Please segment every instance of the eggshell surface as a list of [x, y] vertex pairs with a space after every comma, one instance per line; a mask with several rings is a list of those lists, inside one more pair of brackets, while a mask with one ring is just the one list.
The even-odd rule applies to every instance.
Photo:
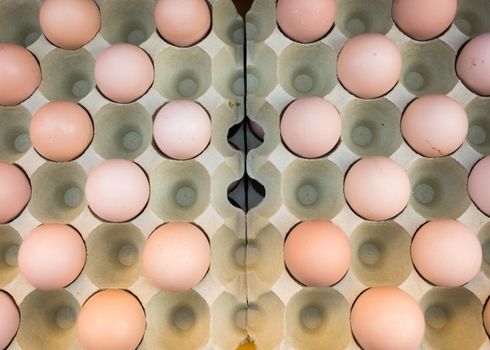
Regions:
[[12, 298], [6, 292], [0, 291], [0, 349], [5, 349], [10, 343], [16, 334], [20, 324], [20, 314], [17, 306], [14, 302]]
[[351, 315], [351, 326], [354, 337], [363, 349], [368, 350], [416, 350], [421, 344], [423, 339], [425, 328], [425, 324], [424, 315], [420, 307], [414, 299], [408, 294], [397, 287], [387, 286], [380, 286], [371, 288], [362, 293], [355, 302], [352, 308]]
[[54, 101], [46, 104], [39, 108], [34, 114], [31, 120], [29, 132], [29, 136], [34, 147], [41, 155], [50, 160], [57, 161], [69, 161], [78, 157], [89, 145], [93, 136], [93, 127], [91, 119], [87, 112], [79, 105], [71, 102], [63, 101]]
[[61, 48], [71, 50], [75, 50], [80, 48], [93, 39], [101, 27], [101, 18], [99, 9], [95, 1], [91, 0], [44, 0], [40, 10], [39, 18], [42, 31], [49, 41]]
[[193, 158], [199, 155], [209, 144], [211, 137], [211, 121], [206, 111], [202, 106], [195, 102], [186, 100], [176, 100], [168, 103], [161, 108], [155, 119], [153, 129], [154, 138], [157, 145], [163, 153], [172, 158], [182, 160]]
[[30, 199], [31, 195], [31, 187], [28, 179], [24, 173], [16, 166], [6, 162], [0, 161], [0, 224], [6, 223], [12, 220], [23, 211]]
[[154, 70], [152, 61], [146, 52], [137, 46], [131, 44], [119, 43], [109, 47], [102, 52], [96, 60], [95, 69], [95, 79], [98, 87], [107, 98], [115, 102], [122, 103], [127, 103], [135, 101], [146, 93], [153, 83], [154, 77]]
[[144, 310], [138, 300], [131, 294], [123, 290], [112, 289], [108, 289], [99, 292], [91, 296], [82, 307], [78, 316], [77, 327], [78, 338], [83, 349], [86, 350], [132, 350], [136, 349], [144, 335], [146, 323]]
[[411, 249], [412, 260], [418, 272], [428, 281], [438, 286], [449, 287], [457, 287], [465, 284], [472, 280], [480, 270], [482, 259], [482, 250], [477, 236], [461, 223], [455, 220], [444, 220], [440, 219], [429, 222], [425, 224], [417, 231], [412, 242]]
[[463, 47], [458, 56], [456, 64], [456, 72], [459, 77], [470, 90], [477, 94], [485, 96], [490, 96], [490, 33], [483, 33], [473, 38]]
[[327, 101], [319, 97], [303, 97], [295, 101], [288, 106], [284, 112], [281, 121], [280, 127], [282, 139], [288, 148], [294, 153], [302, 157], [309, 158], [314, 158], [322, 156], [331, 151], [339, 141], [341, 132], [341, 119], [339, 114], [335, 107]]
[[360, 216], [368, 220], [386, 220], [395, 216], [401, 212], [407, 205], [410, 197], [411, 189], [408, 176], [403, 168], [397, 163], [391, 159], [386, 157], [370, 157], [359, 160], [349, 170], [345, 178], [344, 189], [345, 198], [353, 210]]
[[476, 206], [484, 213], [488, 216], [490, 216], [490, 188], [489, 184], [490, 174], [490, 156], [486, 156], [475, 164], [469, 175], [468, 180], [468, 192], [470, 197]]
[[303, 222], [294, 227], [287, 237], [284, 246], [284, 258], [286, 267], [296, 280], [309, 287], [328, 287], [340, 281], [348, 271], [351, 258], [351, 253], [349, 240], [343, 231], [336, 225], [328, 221], [313, 220]]
[[432, 39], [442, 34], [451, 24], [455, 17], [457, 9], [457, 0], [398, 0], [393, 1], [392, 14], [393, 20], [404, 33], [416, 40], [427, 40]]
[[112, 159], [103, 162], [90, 172], [86, 185], [86, 197], [89, 207], [100, 217], [105, 220], [113, 222], [122, 222], [127, 221], [137, 216], [144, 208], [149, 198], [150, 189], [147, 177], [142, 169], [137, 165], [131, 161], [120, 159]]
[[156, 286], [166, 291], [173, 292], [182, 292], [190, 289], [197, 285], [204, 277], [210, 265], [211, 253], [210, 246], [205, 234], [196, 226], [189, 223], [181, 222], [174, 222], [165, 224], [156, 229], [150, 236], [146, 242], [143, 253], [143, 261], [145, 276]]
[[336, 10], [336, 4], [335, 0], [311, 0], [307, 1], [287, 0], [278, 0], [276, 11], [278, 25], [285, 34], [293, 40], [302, 43], [308, 43], [316, 41], [320, 39], [327, 34], [333, 25], [335, 20]]
[[486, 330], [487, 334], [490, 334], [490, 308], [488, 302], [487, 300], [487, 302], [484, 309], [483, 316], [484, 326]]
[[55, 224], [46, 224], [37, 227], [24, 239], [19, 249], [18, 260], [20, 272], [35, 287], [42, 290], [52, 290], [65, 287], [73, 282], [81, 272], [84, 266], [86, 258], [86, 252], [85, 245], [81, 237], [76, 230], [67, 225]]
[[452, 98], [444, 95], [426, 95], [416, 99], [408, 106], [403, 115], [401, 123], [401, 130], [404, 137], [408, 144], [417, 152], [426, 157], [442, 157], [450, 154], [457, 150], [465, 140], [468, 132], [468, 119], [464, 108]]
[[159, 0], [156, 4], [154, 14], [156, 26], [158, 31], [164, 40], [174, 45], [182, 47], [188, 47], [193, 45], [202, 40], [207, 34], [211, 25], [211, 13], [205, 0]]
[[401, 72], [402, 60], [400, 52], [398, 48], [390, 39], [383, 35], [375, 33], [366, 33], [357, 36], [349, 40], [342, 49], [338, 57], [337, 66], [337, 74], [340, 81], [345, 88], [355, 96], [366, 99], [372, 99], [383, 95], [387, 93], [395, 86], [399, 79]]
[[6, 43], [0, 43], [0, 105], [11, 106], [19, 104], [31, 96], [41, 83], [41, 71], [40, 66], [31, 52], [24, 48], [18, 45]]

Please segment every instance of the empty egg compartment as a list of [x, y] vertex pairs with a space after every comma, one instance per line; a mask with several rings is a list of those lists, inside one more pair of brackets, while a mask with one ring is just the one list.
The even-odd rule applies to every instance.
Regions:
[[[98, 291], [112, 288], [128, 290], [139, 300], [146, 313], [146, 333], [137, 349], [197, 349], [208, 348], [225, 349], [236, 348], [247, 336], [246, 326], [245, 231], [245, 214], [228, 201], [228, 186], [242, 178], [244, 173], [244, 155], [227, 141], [229, 130], [244, 119], [243, 45], [244, 41], [243, 21], [230, 0], [208, 1], [212, 17], [212, 29], [202, 41], [189, 48], [176, 47], [165, 42], [156, 31], [153, 16], [155, 0], [119, 1], [103, 0], [97, 1], [102, 17], [101, 31], [84, 47], [73, 51], [56, 48], [41, 34], [37, 20], [40, 1], [32, 0], [19, 2], [7, 1], [0, 3], [0, 16], [18, 18], [3, 33], [2, 41], [14, 41], [27, 46], [39, 60], [43, 75], [41, 87], [19, 107], [1, 107], [0, 159], [17, 163], [29, 176], [32, 187], [32, 197], [27, 207], [18, 218], [1, 227], [0, 258], [1, 286], [13, 296], [21, 312], [21, 326], [9, 349], [80, 349], [76, 328], [77, 315], [88, 298]], [[150, 234], [160, 225], [174, 221], [192, 222], [204, 231], [211, 246], [211, 265], [205, 276], [195, 288], [185, 292], [171, 293], [158, 289], [143, 274], [143, 247]], [[87, 251], [87, 261], [80, 276], [64, 289], [46, 292], [34, 289], [17, 270], [17, 251], [22, 239], [41, 223], [66, 223], [76, 229], [84, 239]], [[91, 171], [104, 161], [115, 158], [133, 161], [144, 171], [149, 181], [151, 194], [148, 202], [140, 214], [128, 222], [114, 223], [103, 220], [90, 209], [85, 198], [85, 184]], [[31, 116], [41, 105], [54, 100], [68, 100], [79, 104], [91, 115], [95, 133], [91, 145], [74, 161], [58, 163], [46, 160], [31, 147], [28, 135]], [[120, 104], [108, 100], [95, 85], [94, 63], [102, 50], [117, 42], [126, 42], [142, 46], [151, 58], [155, 69], [155, 81], [147, 93], [132, 103]], [[161, 152], [153, 140], [153, 121], [160, 106], [177, 99], [195, 100], [208, 112], [212, 126], [212, 136], [209, 145], [194, 159], [181, 161], [172, 159]]]
[[[468, 38], [462, 29], [463, 19], [475, 16], [482, 18], [486, 5], [478, 1], [460, 1], [455, 24], [439, 37], [425, 42], [412, 40], [399, 30], [391, 18], [391, 1], [375, 1], [371, 4], [356, 1], [338, 0], [336, 24], [325, 37], [313, 43], [300, 44], [285, 36], [276, 24], [275, 15], [276, 2], [272, 0], [257, 0], [247, 15], [247, 82], [257, 82], [247, 87], [247, 117], [264, 130], [263, 143], [253, 141], [254, 148], [247, 154], [247, 173], [264, 187], [265, 197], [248, 214], [248, 247], [247, 262], [249, 313], [248, 332], [258, 349], [361, 349], [350, 331], [350, 310], [357, 297], [367, 288], [380, 285], [394, 285], [409, 293], [420, 305], [425, 315], [426, 331], [421, 348], [434, 349], [460, 348], [487, 349], [490, 343], [483, 329], [482, 308], [489, 294], [487, 245], [489, 218], [479, 211], [470, 200], [466, 188], [470, 169], [486, 152], [486, 132], [487, 98], [476, 96], [462, 85], [455, 73], [454, 66], [458, 51]], [[483, 268], [472, 281], [460, 288], [440, 288], [429, 283], [421, 277], [413, 265], [410, 252], [412, 238], [420, 226], [430, 220], [441, 217], [457, 219], [479, 235], [484, 254]], [[315, 219], [330, 220], [341, 228], [349, 238], [352, 256], [348, 272], [339, 282], [328, 288], [304, 287], [286, 269], [283, 253], [285, 238], [293, 227], [300, 222]], [[448, 94], [466, 108], [471, 130], [465, 143], [454, 154], [441, 158], [425, 158], [413, 151], [404, 140], [399, 126], [406, 106], [417, 97], [431, 93]], [[398, 215], [386, 221], [365, 221], [346, 204], [343, 192], [344, 176], [356, 159], [370, 156], [386, 156], [398, 162], [406, 171], [411, 184], [411, 196], [407, 207]], [[393, 89], [383, 96], [371, 100], [359, 99], [348, 92], [338, 81], [335, 70], [337, 55], [350, 37], [367, 32], [381, 33], [392, 39], [400, 50], [403, 62], [400, 79]], [[305, 96], [320, 96], [333, 104], [342, 117], [341, 141], [331, 153], [317, 159], [300, 158], [290, 152], [282, 142], [280, 132], [281, 113], [293, 100]], [[483, 31], [483, 21], [470, 21]]]

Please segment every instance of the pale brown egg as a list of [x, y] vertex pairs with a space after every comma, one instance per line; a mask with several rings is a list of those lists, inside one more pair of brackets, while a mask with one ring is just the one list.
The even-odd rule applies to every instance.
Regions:
[[100, 29], [101, 25], [101, 18], [99, 9], [95, 1], [91, 0], [44, 0], [40, 9], [39, 18], [41, 28], [47, 39], [55, 45], [61, 48], [71, 50], [75, 50], [80, 48], [93, 39]]
[[370, 99], [378, 97], [387, 93], [397, 84], [401, 72], [402, 60], [400, 52], [398, 48], [390, 39], [383, 35], [376, 33], [367, 33], [356, 36], [348, 41], [339, 54], [337, 64], [337, 74], [340, 81], [345, 88], [354, 95], [361, 98]]
[[407, 35], [416, 40], [427, 40], [432, 39], [442, 34], [452, 23], [455, 17], [457, 9], [457, 0], [393, 0], [392, 15], [393, 19], [397, 26]]
[[115, 289], [108, 289], [99, 292], [91, 296], [82, 307], [79, 314], [77, 322], [77, 334], [81, 345], [84, 350], [132, 350], [136, 349], [144, 335], [146, 324], [145, 313], [138, 299], [127, 291]]
[[284, 258], [286, 267], [293, 277], [301, 283], [309, 287], [328, 287], [340, 281], [348, 271], [351, 258], [350, 244], [346, 235], [338, 226], [331, 222], [320, 220], [312, 220], [303, 222], [294, 227], [288, 235], [284, 245]]
[[425, 330], [425, 324], [424, 315], [420, 307], [414, 299], [408, 294], [399, 288], [390, 286], [380, 286], [368, 289], [359, 296], [352, 307], [351, 316], [351, 326], [354, 337], [363, 349], [390, 350], [414, 350], [418, 349], [422, 342]]
[[332, 104], [320, 97], [304, 97], [296, 100], [287, 107], [283, 114], [280, 125], [282, 139], [288, 148], [294, 153], [302, 157], [309, 158], [315, 158], [320, 157], [330, 152], [337, 144], [340, 138], [341, 130], [341, 120], [340, 115], [336, 109]]
[[471, 199], [478, 208], [484, 213], [488, 216], [490, 216], [490, 188], [489, 184], [490, 174], [490, 156], [486, 156], [477, 162], [472, 169], [469, 176], [468, 181], [468, 192]]
[[0, 349], [6, 349], [13, 339], [16, 334], [18, 329], [20, 325], [20, 314], [17, 306], [11, 296], [5, 292], [0, 290]]
[[182, 160], [193, 158], [199, 155], [208, 145], [211, 139], [212, 127], [210, 118], [206, 110], [200, 105], [194, 101], [182, 100], [175, 100], [164, 105], [157, 114], [154, 121], [153, 132], [155, 141], [159, 149], [166, 155], [172, 158]]
[[290, 38], [295, 41], [303, 43], [308, 43], [316, 41], [320, 39], [327, 34], [334, 24], [336, 12], [336, 4], [335, 0], [310, 0], [306, 1], [290, 0], [278, 0], [276, 9], [277, 17], [277, 22], [282, 31]]
[[456, 71], [459, 77], [466, 86], [472, 91], [477, 94], [485, 96], [490, 96], [490, 33], [485, 33], [477, 36], [470, 40], [461, 50], [456, 63]]
[[86, 251], [84, 242], [79, 233], [74, 229], [68, 225], [56, 224], [46, 224], [37, 227], [24, 239], [19, 249], [18, 258], [19, 269], [23, 276], [35, 287], [42, 290], [52, 290], [66, 287], [76, 279], [82, 270], [84, 266], [86, 258]]
[[41, 83], [41, 69], [36, 59], [32, 53], [23, 47], [14, 44], [4, 43], [0, 43], [0, 105], [10, 106], [19, 104], [31, 96]]
[[87, 111], [79, 105], [75, 103], [66, 101], [54, 101], [46, 104], [39, 108], [34, 114], [31, 120], [29, 131], [29, 136], [33, 146], [41, 155], [50, 160], [60, 162], [73, 160], [82, 154], [89, 145], [93, 137], [93, 126], [92, 121]]
[[0, 161], [0, 224], [6, 223], [12, 220], [16, 217], [23, 211], [30, 199], [31, 195], [31, 188], [30, 183], [26, 175], [16, 166], [6, 162]]
[[196, 286], [204, 277], [210, 266], [211, 250], [209, 242], [205, 234], [196, 226], [192, 224], [183, 222], [174, 222], [165, 224], [156, 229], [150, 236], [146, 242], [143, 253], [143, 262], [145, 275], [154, 285], [166, 291], [175, 292], [182, 292], [190, 289]]
[[424, 156], [429, 157], [441, 157], [446, 156], [454, 152], [462, 145], [466, 138], [468, 130], [468, 119], [464, 108], [456, 101], [452, 98], [444, 95], [438, 95], [434, 94], [420, 97], [415, 100], [408, 106], [403, 114], [401, 125], [401, 129], [403, 136], [406, 141], [415, 151]]
[[206, 36], [210, 29], [211, 23], [211, 15], [209, 7], [205, 0], [158, 0], [155, 6], [154, 17], [156, 26], [159, 33], [163, 39], [171, 44], [182, 47], [189, 47], [199, 42]]
[[140, 167], [131, 161], [120, 159], [112, 159], [103, 162], [90, 172], [86, 184], [86, 197], [88, 205], [96, 215], [105, 220], [112, 222], [124, 222], [132, 219], [141, 213], [149, 199], [150, 187], [145, 173]]
[[137, 46], [125, 43], [120, 43], [111, 46], [103, 51], [96, 60], [95, 69], [95, 78], [97, 86], [105, 97], [115, 102], [122, 103], [127, 103], [135, 101], [146, 93], [153, 83], [154, 77], [154, 69], [152, 61], [146, 52]]
[[398, 163], [391, 159], [386, 157], [369, 157], [360, 160], [353, 165], [349, 170], [345, 178], [344, 189], [345, 197], [351, 208], [360, 216], [368, 220], [387, 220], [399, 214], [407, 205], [410, 197], [411, 189], [408, 176], [405, 171]]
[[438, 286], [447, 287], [457, 287], [465, 284], [471, 281], [480, 270], [482, 259], [482, 249], [477, 236], [464, 225], [456, 220], [438, 219], [429, 222], [423, 225], [416, 233], [413, 239], [411, 247], [411, 254], [414, 265], [419, 273], [428, 281]]

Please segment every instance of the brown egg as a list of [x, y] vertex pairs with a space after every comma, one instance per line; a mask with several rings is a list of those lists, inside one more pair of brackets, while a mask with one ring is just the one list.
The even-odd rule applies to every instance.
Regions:
[[486, 330], [487, 334], [489, 334], [490, 336], [490, 309], [489, 304], [487, 299], [484, 310], [483, 315], [484, 326]]
[[401, 129], [403, 136], [408, 144], [417, 152], [426, 157], [441, 157], [446, 156], [454, 152], [462, 145], [466, 138], [468, 129], [468, 121], [466, 113], [463, 107], [456, 101], [452, 98], [444, 95], [426, 95], [418, 98], [411, 103], [404, 112], [401, 123]]
[[480, 270], [482, 259], [482, 249], [477, 236], [464, 225], [456, 220], [440, 219], [431, 221], [425, 224], [418, 230], [413, 239], [411, 247], [411, 254], [414, 265], [419, 273], [428, 281], [438, 286], [447, 287], [457, 287], [465, 284], [471, 281], [477, 274]]
[[45, 0], [40, 8], [39, 19], [41, 28], [47, 39], [55, 45], [61, 48], [71, 50], [75, 50], [80, 48], [93, 39], [100, 29], [101, 25], [101, 18], [99, 9], [95, 1], [91, 0]]
[[478, 208], [484, 213], [488, 216], [490, 216], [490, 188], [489, 184], [490, 174], [490, 156], [486, 156], [477, 162], [472, 169], [468, 178], [468, 192], [471, 199]]
[[29, 136], [34, 147], [41, 155], [50, 160], [62, 162], [73, 160], [82, 154], [89, 145], [93, 137], [93, 125], [90, 117], [86, 110], [76, 103], [64, 101], [54, 101], [46, 104], [39, 108], [34, 114], [31, 120], [29, 132]]
[[164, 105], [157, 114], [154, 121], [153, 132], [155, 141], [159, 149], [166, 155], [172, 158], [182, 160], [194, 158], [200, 154], [208, 145], [211, 139], [212, 127], [210, 118], [206, 110], [199, 104], [193, 101], [183, 100], [175, 100]]
[[310, 0], [306, 1], [290, 0], [278, 0], [276, 9], [277, 15], [277, 22], [282, 31], [290, 38], [295, 41], [303, 43], [308, 43], [316, 41], [320, 39], [328, 33], [334, 23], [336, 11], [336, 4], [335, 0]]
[[98, 87], [103, 94], [109, 99], [115, 102], [122, 103], [127, 103], [132, 102], [144, 95], [152, 85], [154, 78], [154, 70], [152, 61], [146, 52], [137, 46], [125, 43], [120, 43], [111, 46], [103, 51], [96, 60], [95, 69], [95, 79]]
[[86, 251], [84, 242], [79, 233], [74, 229], [67, 225], [55, 224], [46, 224], [37, 227], [24, 239], [19, 249], [18, 257], [19, 269], [23, 276], [35, 287], [42, 290], [51, 290], [63, 288], [70, 284], [77, 278], [84, 266], [86, 258]]
[[485, 96], [490, 96], [490, 33], [485, 33], [477, 36], [470, 40], [462, 49], [457, 59], [456, 70], [459, 77], [468, 88], [475, 93]]
[[113, 289], [107, 289], [99, 292], [91, 296], [82, 307], [79, 314], [77, 322], [77, 331], [79, 340], [81, 345], [84, 350], [132, 350], [136, 349], [144, 334], [146, 325], [145, 314], [141, 305], [135, 296], [123, 290]]
[[158, 31], [165, 41], [177, 46], [184, 47], [191, 46], [202, 40], [207, 34], [210, 29], [211, 23], [211, 15], [209, 7], [205, 0], [158, 0], [155, 7], [154, 14], [156, 26]]
[[5, 292], [0, 290], [0, 349], [6, 349], [16, 334], [20, 324], [20, 314], [17, 306], [11, 296]]
[[418, 349], [422, 342], [425, 329], [425, 324], [424, 315], [421, 309], [415, 300], [408, 294], [397, 287], [387, 286], [380, 286], [371, 288], [362, 293], [355, 302], [352, 308], [351, 315], [351, 326], [354, 337], [363, 349], [390, 350], [414, 350]]
[[404, 33], [414, 39], [419, 40], [427, 40], [432, 39], [442, 34], [452, 23], [456, 14], [457, 6], [457, 0], [397, 0], [393, 1], [392, 14], [393, 20]]
[[401, 55], [399, 49], [390, 39], [383, 35], [375, 33], [365, 33], [357, 36], [349, 40], [340, 52], [337, 63], [337, 74], [340, 81], [345, 88], [354, 95], [362, 98], [369, 99], [378, 97], [387, 93], [395, 86], [399, 79], [401, 71], [402, 61]]
[[360, 160], [353, 165], [349, 170], [345, 178], [344, 189], [345, 198], [353, 210], [360, 216], [368, 220], [387, 220], [399, 214], [407, 206], [410, 196], [411, 188], [408, 176], [403, 168], [397, 163], [391, 159], [386, 157], [369, 157]]
[[344, 232], [336, 225], [328, 221], [317, 220], [303, 222], [293, 228], [287, 237], [284, 246], [284, 258], [286, 267], [294, 278], [303, 284], [309, 287], [328, 287], [340, 281], [348, 271], [351, 257], [350, 243]]
[[204, 277], [209, 268], [211, 256], [211, 251], [209, 243], [205, 234], [196, 226], [189, 223], [181, 222], [174, 222], [165, 224], [156, 229], [147, 240], [144, 248], [143, 257], [144, 272], [148, 279], [155, 285], [164, 290], [172, 292], [182, 292], [190, 289], [196, 286]]
[[28, 203], [31, 196], [31, 187], [28, 179], [24, 173], [16, 166], [6, 162], [0, 161], [0, 224], [6, 223], [12, 220], [22, 212]]
[[10, 106], [19, 104], [31, 96], [41, 83], [41, 71], [38, 63], [34, 56], [26, 49], [18, 45], [6, 43], [0, 43], [0, 105]]
[[90, 172], [86, 184], [86, 195], [87, 203], [94, 213], [103, 219], [112, 222], [124, 222], [132, 219], [141, 213], [149, 199], [150, 187], [145, 173], [139, 166], [129, 160], [117, 159], [112, 159], [103, 162]]
[[281, 135], [284, 142], [289, 149], [294, 153], [302, 157], [309, 158], [316, 158], [324, 155], [330, 152], [337, 144], [340, 138], [341, 130], [341, 120], [340, 115], [336, 109], [332, 104], [320, 97], [304, 97], [296, 100], [287, 107], [283, 114], [280, 125]]

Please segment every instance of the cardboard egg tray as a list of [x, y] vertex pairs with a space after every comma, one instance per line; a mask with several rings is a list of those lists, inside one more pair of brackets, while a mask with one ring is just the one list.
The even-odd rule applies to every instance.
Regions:
[[[97, 0], [102, 16], [102, 29], [92, 41], [79, 50], [71, 51], [56, 48], [40, 33], [38, 14], [41, 0], [1, 0], [0, 5], [0, 42], [15, 42], [28, 48], [40, 62], [43, 78], [40, 86], [31, 97], [17, 107], [0, 107], [0, 159], [18, 164], [29, 176], [32, 187], [32, 198], [26, 210], [12, 222], [0, 226], [0, 288], [11, 294], [19, 306], [21, 314], [21, 326], [9, 349], [37, 350], [80, 349], [75, 324], [80, 307], [97, 290], [108, 288], [123, 288], [133, 293], [144, 307], [147, 321], [146, 333], [138, 349], [235, 349], [246, 336], [245, 213], [228, 202], [228, 186], [244, 176], [244, 153], [232, 147], [227, 141], [229, 130], [244, 119], [243, 48], [243, 21], [230, 0], [212, 0], [208, 2], [212, 12], [212, 30], [204, 40], [191, 48], [180, 48], [167, 44], [156, 32], [153, 20], [154, 0]], [[195, 223], [204, 230], [210, 241], [212, 253], [211, 267], [204, 279], [193, 290], [183, 293], [167, 293], [152, 285], [143, 275], [141, 254], [145, 240], [159, 225], [171, 221], [186, 221]], [[19, 274], [16, 254], [22, 239], [41, 223], [67, 223], [79, 231], [87, 246], [87, 262], [79, 278], [65, 289], [47, 292], [36, 290]], [[143, 168], [149, 179], [151, 190], [149, 203], [141, 214], [131, 222], [118, 224], [103, 222], [90, 211], [84, 197], [84, 188], [88, 173], [104, 159], [121, 158], [132, 160]], [[57, 163], [44, 160], [31, 146], [27, 135], [32, 112], [49, 100], [77, 101], [91, 114], [95, 129], [94, 141], [82, 156], [71, 162]], [[212, 140], [206, 150], [194, 160], [176, 161], [162, 155], [152, 141], [152, 120], [161, 105], [176, 99], [194, 99], [208, 111], [212, 120]], [[93, 72], [96, 57], [111, 43], [128, 42], [139, 45], [151, 56], [155, 67], [155, 81], [149, 92], [135, 102], [125, 105], [110, 102], [96, 89]]]
[[[426, 330], [421, 349], [490, 349], [490, 342], [483, 327], [482, 311], [490, 291], [490, 219], [477, 209], [468, 196], [466, 188], [468, 173], [476, 162], [490, 151], [490, 99], [477, 96], [468, 90], [456, 76], [454, 66], [458, 50], [472, 36], [490, 30], [490, 2], [481, 0], [459, 0], [456, 22], [440, 37], [426, 42], [414, 41], [401, 32], [393, 23], [391, 16], [391, 0], [338, 0], [335, 26], [325, 38], [310, 44], [299, 44], [286, 37], [276, 25], [275, 0], [256, 0], [246, 19], [247, 51], [247, 115], [264, 129], [265, 135], [263, 143], [249, 131], [247, 144], [252, 148], [247, 154], [247, 173], [264, 187], [265, 199], [247, 214], [247, 238], [248, 331], [258, 349], [360, 349], [350, 331], [350, 309], [357, 296], [368, 287], [382, 284], [397, 285], [418, 301], [425, 314]], [[439, 217], [458, 219], [478, 235], [483, 247], [484, 259], [480, 273], [468, 284], [459, 288], [437, 288], [422, 279], [412, 265], [410, 254], [411, 239], [418, 228], [428, 220]], [[297, 283], [286, 270], [283, 259], [283, 244], [286, 235], [296, 223], [311, 219], [324, 219], [333, 221], [345, 231], [351, 241], [352, 261], [348, 274], [332, 288], [307, 288]], [[344, 176], [351, 165], [359, 158], [374, 155], [389, 156], [405, 168], [410, 178], [412, 193], [408, 207], [393, 220], [378, 222], [364, 221], [351, 210], [344, 200], [343, 189]], [[403, 110], [415, 97], [431, 93], [442, 93], [453, 97], [466, 109], [470, 126], [467, 140], [459, 150], [450, 156], [438, 159], [425, 158], [417, 154], [404, 142], [400, 130], [400, 120]], [[403, 64], [400, 82], [385, 96], [372, 100], [362, 100], [351, 95], [339, 82], [336, 75], [336, 58], [348, 38], [364, 32], [379, 32], [392, 39], [401, 50]], [[289, 152], [281, 141], [279, 126], [282, 110], [297, 97], [319, 95], [334, 104], [342, 116], [341, 142], [333, 152], [318, 159], [302, 159]], [[257, 198], [257, 193], [252, 193], [249, 198]]]

